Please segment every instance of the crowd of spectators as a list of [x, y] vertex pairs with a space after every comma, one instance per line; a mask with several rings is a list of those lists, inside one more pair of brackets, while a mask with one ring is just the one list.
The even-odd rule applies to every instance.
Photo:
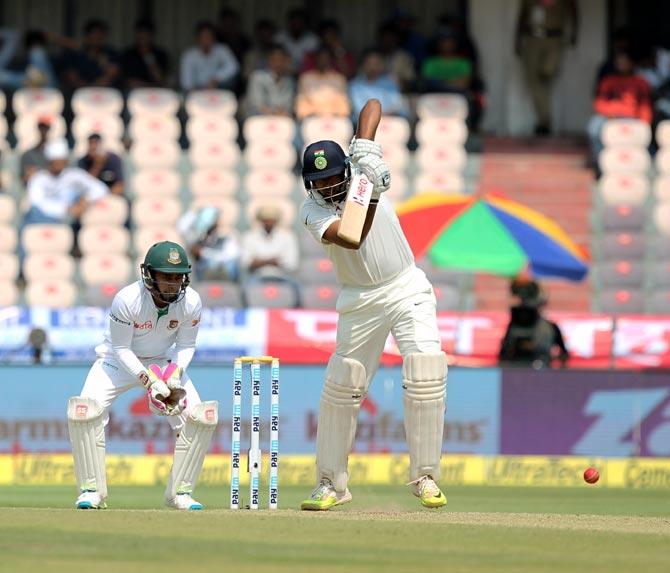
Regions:
[[288, 13], [284, 29], [278, 29], [273, 21], [263, 18], [255, 22], [252, 38], [246, 37], [238, 12], [224, 7], [216, 21], [199, 21], [194, 31], [193, 44], [180, 55], [178, 62], [170, 61], [166, 50], [156, 44], [154, 25], [148, 19], [135, 22], [133, 44], [122, 50], [110, 44], [108, 23], [97, 19], [86, 22], [79, 40], [37, 30], [29, 30], [24, 34], [23, 49], [19, 49], [19, 37], [15, 30], [0, 29], [0, 88], [14, 90], [23, 87], [47, 86], [58, 87], [66, 94], [84, 86], [100, 86], [130, 89], [141, 87], [170, 87], [187, 91], [206, 88], [231, 89], [240, 97], [247, 115], [277, 113], [303, 118], [315, 113], [356, 114], [362, 97], [379, 97], [390, 114], [407, 114], [403, 94], [421, 92], [458, 92], [467, 96], [475, 115], [481, 108], [483, 86], [477, 72], [477, 52], [460, 19], [450, 15], [440, 18], [432, 36], [426, 37], [416, 31], [414, 18], [402, 12], [380, 26], [376, 37], [362, 53], [356, 53], [345, 43], [339, 21], [327, 19], [312, 27], [308, 12], [296, 8]]

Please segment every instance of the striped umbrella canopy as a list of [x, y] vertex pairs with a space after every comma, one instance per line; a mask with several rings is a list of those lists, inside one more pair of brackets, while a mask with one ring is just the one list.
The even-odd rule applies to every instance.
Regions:
[[422, 193], [401, 204], [397, 210], [401, 225], [417, 260], [427, 255], [436, 267], [482, 272], [505, 276], [515, 276], [527, 270], [535, 277], [559, 277], [575, 281], [583, 280], [588, 271], [589, 254], [574, 242], [558, 224], [544, 215], [519, 203], [494, 193], [479, 196], [449, 195], [438, 193]]

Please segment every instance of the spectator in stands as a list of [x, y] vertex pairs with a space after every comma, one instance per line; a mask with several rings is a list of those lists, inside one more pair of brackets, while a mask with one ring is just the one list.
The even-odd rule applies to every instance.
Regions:
[[483, 101], [481, 94], [473, 89], [473, 67], [472, 62], [458, 52], [458, 39], [454, 31], [448, 31], [444, 30], [437, 40], [436, 48], [437, 54], [425, 60], [422, 67], [422, 76], [421, 80], [423, 91], [429, 92], [453, 93], [463, 95], [468, 101], [468, 113], [467, 124], [470, 131], [477, 131], [482, 113]]
[[574, 47], [577, 42], [578, 18], [577, 6], [575, 0], [522, 0], [518, 18], [515, 36], [515, 50], [521, 61], [535, 109], [537, 122], [535, 129], [535, 134], [543, 136], [551, 134], [551, 90], [553, 83], [559, 72], [566, 40]]
[[435, 92], [452, 92], [466, 94], [469, 87], [472, 74], [472, 62], [457, 53], [457, 40], [453, 33], [445, 33], [437, 39], [436, 47], [437, 51], [436, 55], [426, 59], [422, 67], [422, 79], [424, 91]]
[[427, 53], [427, 42], [425, 37], [415, 30], [416, 24], [416, 19], [411, 14], [401, 11], [396, 13], [391, 22], [397, 32], [399, 39], [399, 44], [402, 49], [409, 53], [413, 60], [417, 69], [420, 70]]
[[511, 308], [511, 317], [499, 351], [499, 362], [504, 365], [530, 366], [536, 369], [547, 367], [551, 367], [554, 358], [558, 358], [562, 367], [566, 364], [569, 354], [559, 327], [556, 323], [550, 321], [542, 316], [541, 311], [547, 301], [546, 293], [537, 282], [524, 279], [515, 279], [511, 284], [511, 293], [520, 299], [519, 303]]
[[295, 81], [289, 72], [291, 63], [289, 55], [281, 45], [275, 45], [268, 53], [267, 59], [268, 69], [255, 71], [251, 74], [247, 90], [247, 115], [276, 115], [291, 116], [293, 112], [295, 96]]
[[360, 112], [369, 99], [376, 98], [381, 102], [383, 113], [391, 115], [401, 115], [407, 117], [408, 112], [397, 84], [393, 78], [385, 72], [384, 60], [380, 51], [370, 49], [363, 58], [359, 74], [350, 82], [349, 91], [352, 108], [352, 118], [357, 119]]
[[306, 11], [302, 9], [293, 9], [288, 13], [287, 22], [287, 29], [279, 33], [276, 38], [276, 42], [284, 46], [291, 57], [293, 66], [293, 71], [296, 73], [301, 70], [303, 60], [306, 54], [315, 51], [319, 45], [319, 38], [308, 28], [308, 15]]
[[56, 79], [53, 67], [47, 51], [47, 38], [44, 32], [37, 30], [28, 30], [23, 36], [25, 57], [17, 69], [9, 69], [8, 67], [14, 55], [17, 35], [15, 31], [7, 28], [0, 28], [0, 39], [2, 43], [0, 58], [0, 88], [13, 90], [25, 87], [56, 87]]
[[[331, 64], [334, 69], [348, 79], [352, 78], [356, 70], [355, 60], [353, 54], [347, 50], [344, 46], [341, 35], [341, 29], [339, 23], [335, 20], [324, 20], [319, 27], [319, 31], [320, 47], [326, 49], [329, 53], [331, 57]], [[302, 65], [302, 72], [312, 71], [316, 68], [315, 60], [316, 56], [316, 52], [311, 52], [305, 55]]]
[[378, 32], [378, 48], [384, 59], [385, 71], [395, 79], [403, 93], [411, 91], [413, 87], [416, 78], [415, 65], [412, 56], [406, 51], [399, 46], [399, 41], [398, 34], [393, 24], [388, 23], [381, 26]]
[[135, 43], [124, 51], [121, 60], [121, 65], [125, 87], [129, 89], [148, 87], [162, 87], [166, 85], [166, 81], [168, 69], [168, 57], [166, 51], [154, 44], [154, 24], [147, 20], [138, 20], [134, 26], [135, 38]]
[[243, 31], [243, 26], [239, 14], [236, 10], [226, 7], [220, 9], [217, 25], [217, 39], [219, 43], [228, 46], [235, 56], [240, 66], [245, 61], [245, 57], [251, 46], [251, 43]]
[[71, 224], [75, 235], [75, 245], [74, 254], [78, 254], [76, 243], [77, 234], [80, 227], [80, 219], [89, 205], [105, 196], [108, 192], [108, 187], [79, 167], [68, 167], [69, 150], [66, 139], [56, 139], [48, 142], [43, 150], [48, 163], [48, 168], [35, 173], [28, 183], [27, 196], [29, 207], [24, 219], [24, 225], [38, 223], [58, 223]]
[[615, 62], [617, 54], [623, 52], [632, 53], [633, 46], [633, 42], [630, 30], [624, 26], [615, 30], [611, 40], [611, 49], [608, 54], [607, 59], [600, 64], [598, 71], [594, 88], [594, 92], [597, 91], [598, 84], [603, 77], [616, 73], [616, 66]]
[[347, 91], [347, 82], [345, 77], [333, 68], [330, 52], [324, 46], [317, 50], [315, 57], [315, 69], [300, 75], [298, 86], [298, 95], [296, 99], [296, 115], [300, 119], [313, 115], [349, 116], [350, 106]]
[[224, 280], [237, 281], [240, 273], [240, 248], [235, 234], [231, 233], [226, 234], [222, 233], [218, 225], [220, 212], [218, 208], [206, 206], [196, 210], [191, 210], [184, 214], [177, 223], [177, 227], [181, 234], [187, 249], [195, 262], [194, 271], [196, 280]]
[[124, 196], [124, 176], [122, 159], [114, 153], [104, 148], [101, 135], [97, 133], [92, 133], [88, 138], [88, 147], [86, 155], [79, 159], [77, 166], [105, 184], [114, 195]]
[[593, 107], [595, 112], [589, 121], [587, 128], [591, 150], [591, 158], [594, 164], [597, 165], [597, 159], [603, 147], [600, 138], [602, 128], [607, 120], [611, 118], [632, 118], [651, 123], [652, 119], [652, 104], [650, 87], [645, 80], [634, 72], [634, 63], [629, 53], [621, 52], [615, 56], [615, 73], [607, 75], [599, 82]]
[[260, 227], [247, 231], [244, 235], [242, 241], [242, 265], [247, 274], [247, 280], [253, 281], [274, 280], [283, 280], [293, 285], [297, 292], [298, 287], [293, 276], [298, 267], [298, 244], [296, 236], [292, 230], [278, 226], [280, 222], [280, 210], [270, 203], [259, 208], [256, 217]]
[[46, 115], [38, 116], [37, 127], [39, 138], [37, 145], [22, 154], [20, 160], [20, 175], [24, 184], [27, 184], [31, 177], [38, 171], [48, 167], [48, 162], [45, 156], [44, 151], [48, 136], [53, 120], [50, 116]]
[[66, 53], [63, 59], [63, 84], [72, 90], [88, 86], [115, 87], [119, 81], [121, 69], [117, 52], [106, 45], [108, 30], [107, 24], [100, 20], [89, 20], [84, 27], [83, 43], [80, 50], [71, 50]]
[[257, 70], [267, 70], [267, 57], [269, 52], [276, 44], [275, 42], [276, 28], [272, 20], [266, 19], [259, 19], [255, 25], [254, 42], [253, 46], [247, 53], [245, 57], [243, 75], [247, 80], [253, 72]]
[[185, 51], [181, 57], [180, 76], [182, 90], [188, 91], [196, 89], [233, 89], [236, 85], [240, 67], [231, 49], [227, 46], [216, 43], [215, 27], [208, 22], [199, 22], [196, 27], [195, 33], [196, 39], [196, 45]]

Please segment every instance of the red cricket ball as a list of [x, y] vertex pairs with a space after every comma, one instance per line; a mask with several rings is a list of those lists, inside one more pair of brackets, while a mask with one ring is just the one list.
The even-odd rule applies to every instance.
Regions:
[[599, 473], [597, 469], [593, 467], [588, 467], [584, 472], [583, 476], [585, 481], [589, 484], [594, 484], [598, 481], [600, 477]]

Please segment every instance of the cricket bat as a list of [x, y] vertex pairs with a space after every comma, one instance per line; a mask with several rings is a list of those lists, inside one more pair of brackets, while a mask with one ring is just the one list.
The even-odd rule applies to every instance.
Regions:
[[[337, 235], [348, 242], [356, 245], [360, 244], [363, 230], [373, 189], [373, 184], [364, 174], [355, 172], [352, 175], [352, 181], [346, 199]], [[356, 136], [360, 138], [374, 140], [377, 128], [381, 119], [381, 103], [375, 99], [370, 99], [360, 112]]]

